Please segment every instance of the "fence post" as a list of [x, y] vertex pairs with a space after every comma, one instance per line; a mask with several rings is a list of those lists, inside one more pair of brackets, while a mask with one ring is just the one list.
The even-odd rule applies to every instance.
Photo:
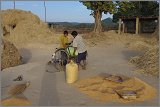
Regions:
[[121, 32], [121, 24], [122, 20], [123, 19], [119, 18], [119, 25], [118, 32], [119, 36]]
[[138, 36], [139, 32], [139, 19], [140, 18], [136, 17], [136, 33]]
[[121, 32], [125, 33], [125, 23], [123, 23], [123, 31]]

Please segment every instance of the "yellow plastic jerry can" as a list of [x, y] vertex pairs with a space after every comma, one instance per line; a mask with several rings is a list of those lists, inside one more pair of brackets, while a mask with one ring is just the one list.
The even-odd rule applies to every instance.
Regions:
[[78, 78], [78, 65], [71, 60], [70, 63], [69, 62], [66, 66], [66, 82], [69, 83], [74, 83]]

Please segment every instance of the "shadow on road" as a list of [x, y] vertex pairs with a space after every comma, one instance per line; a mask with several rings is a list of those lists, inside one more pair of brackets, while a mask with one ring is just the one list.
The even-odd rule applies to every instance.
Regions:
[[56, 82], [57, 84], [56, 79], [56, 73], [52, 73], [44, 72], [44, 75], [42, 81], [42, 85], [41, 90], [40, 94], [41, 93], [39, 101], [39, 106], [55, 106], [59, 105], [59, 100], [57, 91], [56, 86]]
[[32, 54], [29, 49], [24, 48], [20, 48], [22, 49], [19, 49], [19, 51], [22, 57], [22, 61], [24, 65], [25, 64], [32, 58]]
[[124, 50], [126, 51], [122, 51], [122, 53], [124, 56], [125, 60], [129, 60], [131, 57], [137, 56], [142, 54], [142, 52], [134, 50]]

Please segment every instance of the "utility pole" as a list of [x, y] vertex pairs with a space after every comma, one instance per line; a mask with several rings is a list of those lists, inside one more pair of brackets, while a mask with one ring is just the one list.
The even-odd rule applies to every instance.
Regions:
[[46, 21], [46, 5], [44, 0], [44, 4], [45, 12], [45, 23]]
[[14, 3], [14, 10], [15, 8], [15, 0], [13, 1]]
[[119, 18], [119, 22], [118, 33], [120, 36], [121, 32], [121, 28], [122, 20], [123, 19]]
[[[0, 39], [2, 40], [3, 33], [5, 31], [2, 30], [2, 26], [0, 26], [0, 33], [1, 31], [0, 35]], [[2, 13], [1, 15], [2, 11], [1, 13], [2, 7], [1, 6], [3, 5], [1, 3], [3, 2], [0, 0], [0, 10], [1, 8], [0, 12], [0, 17], [2, 17]], [[0, 25], [2, 25], [2, 18], [0, 18]], [[1, 46], [4, 46], [2, 41], [1, 42], [0, 40]], [[1, 51], [0, 53], [2, 54]], [[3, 49], [4, 48], [2, 48], [2, 49]]]
[[2, 8], [1, 5], [2, 7], [1, 2], [3, 1], [0, 0], [0, 10], [2, 10]]

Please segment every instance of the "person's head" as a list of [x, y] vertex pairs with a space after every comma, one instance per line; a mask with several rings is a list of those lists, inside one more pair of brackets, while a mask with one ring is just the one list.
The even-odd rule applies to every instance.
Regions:
[[64, 36], [68, 36], [68, 31], [64, 31], [63, 35], [64, 33]]
[[71, 34], [74, 38], [78, 35], [77, 31], [73, 31]]

